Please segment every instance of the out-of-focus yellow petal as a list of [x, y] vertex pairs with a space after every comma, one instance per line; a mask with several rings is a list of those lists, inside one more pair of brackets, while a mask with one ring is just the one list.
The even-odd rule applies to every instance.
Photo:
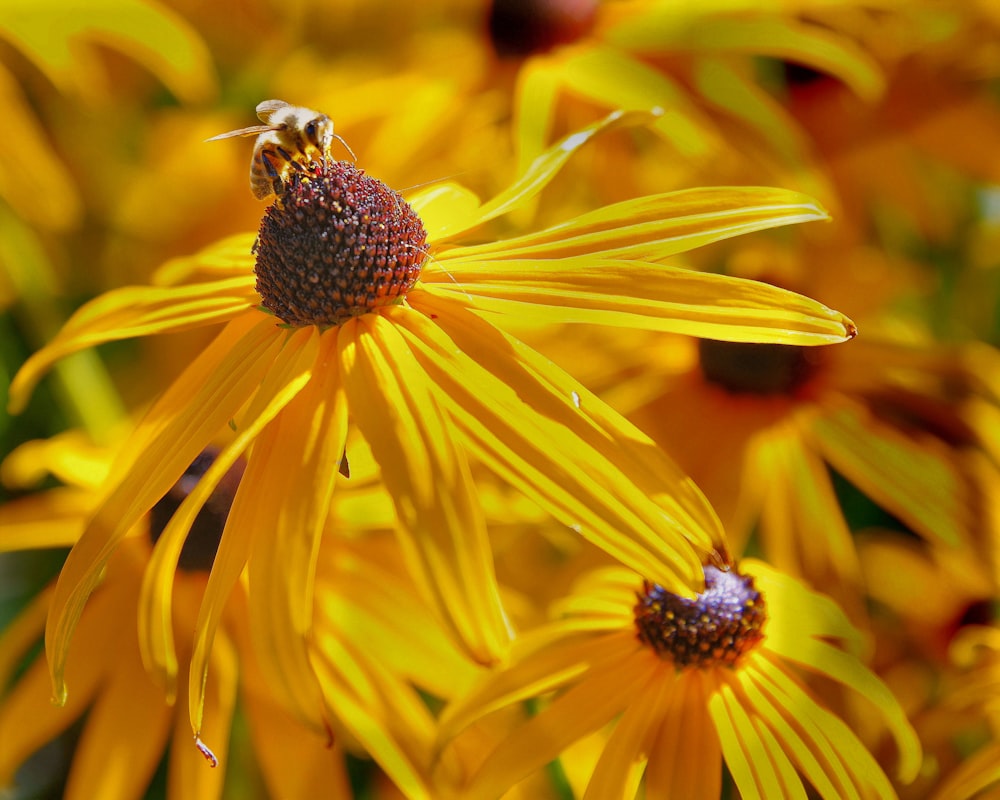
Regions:
[[481, 262], [467, 272], [472, 279], [462, 283], [459, 270], [454, 282], [425, 284], [424, 288], [477, 310], [509, 315], [519, 320], [558, 323], [584, 323], [639, 328], [727, 341], [811, 345], [842, 342], [856, 336], [856, 327], [846, 316], [802, 295], [756, 281], [653, 264], [620, 260], [577, 259], [573, 260]]
[[439, 232], [440, 238], [454, 238], [479, 225], [516, 209], [521, 204], [538, 194], [560, 170], [578, 149], [600, 134], [620, 128], [646, 125], [655, 120], [660, 112], [644, 111], [615, 111], [599, 121], [564, 138], [540, 155], [514, 183], [481, 206], [475, 214], [459, 219]]
[[145, 571], [139, 599], [139, 641], [145, 666], [162, 683], [169, 699], [174, 701], [177, 660], [174, 648], [172, 616], [173, 580], [180, 554], [192, 524], [206, 502], [230, 468], [261, 431], [290, 401], [308, 381], [315, 363], [318, 346], [316, 328], [297, 330], [285, 345], [278, 360], [268, 372], [242, 420], [236, 437], [219, 454], [181, 504], [158, 539]]
[[[663, 710], [657, 738], [650, 747], [646, 783], [649, 796], [695, 800], [719, 800], [722, 782], [722, 756], [718, 737], [705, 710], [706, 700], [703, 678], [698, 670], [692, 670], [672, 682], [671, 691]], [[671, 682], [671, 677], [665, 669], [658, 679], [665, 683]]]
[[[80, 201], [68, 170], [54, 155], [46, 134], [38, 123], [15, 79], [4, 66], [0, 63], [0, 105], [4, 110], [4, 136], [11, 142], [17, 142], [17, 154], [0, 160], [0, 195], [22, 219], [44, 228], [63, 229], [74, 223], [80, 215]], [[4, 18], [0, 23], [0, 39], [6, 22], [7, 7], [5, 3]]]
[[31, 440], [19, 446], [5, 458], [0, 466], [0, 479], [6, 487], [23, 489], [34, 488], [47, 477], [52, 476], [64, 485], [92, 490], [97, 489], [106, 478], [113, 458], [113, 451], [106, 447], [95, 445], [90, 436], [77, 429], [72, 429], [44, 439]]
[[838, 77], [865, 100], [874, 100], [884, 90], [884, 78], [875, 60], [848, 38], [822, 26], [779, 16], [739, 17], [714, 16], [707, 20], [701, 14], [691, 14], [686, 6], [662, 5], [650, 13], [636, 16], [615, 27], [608, 35], [609, 42], [640, 52], [659, 51], [665, 46], [698, 52], [715, 51], [772, 57], [807, 65], [818, 71]]
[[37, 593], [18, 614], [13, 620], [7, 623], [0, 636], [0, 687], [8, 687], [11, 677], [21, 664], [26, 654], [42, 637], [46, 618], [54, 589], [54, 584], [50, 584]]
[[[538, 232], [514, 238], [448, 250], [437, 257], [440, 272], [432, 269], [420, 279], [448, 280], [448, 272], [459, 282], [479, 269], [482, 262], [495, 263], [504, 260], [553, 259], [579, 256], [656, 261], [720, 240], [773, 227], [827, 219], [827, 214], [812, 198], [797, 192], [766, 187], [706, 187], [657, 194], [611, 204]], [[568, 272], [573, 270], [578, 261], [564, 267]]]
[[60, 487], [40, 494], [23, 498], [0, 505], [0, 552], [42, 548], [71, 547], [79, 538], [84, 529], [87, 517], [94, 507], [94, 497], [91, 492], [70, 487]]
[[[677, 470], [643, 458], [651, 445], [639, 431], [620, 419], [619, 430], [604, 431], [582, 411], [583, 405], [600, 402], [583, 389], [557, 393], [522, 364], [505, 371], [500, 381], [450, 341], [441, 326], [447, 317], [452, 328], [461, 330], [462, 322], [449, 303], [427, 303], [422, 297], [418, 305], [437, 322], [399, 308], [392, 316], [441, 391], [450, 415], [464, 433], [467, 444], [485, 464], [583, 536], [648, 578], [680, 592], [690, 592], [702, 579], [701, 555], [695, 552], [695, 546], [711, 549], [711, 537], [676, 498], [687, 498], [692, 489], [676, 479]], [[493, 327], [485, 326], [463, 342], [471, 355], [506, 345], [490, 341], [500, 335]], [[658, 489], [655, 500], [671, 499], [662, 506], [636, 485], [650, 479], [649, 475], [631, 467], [644, 463], [654, 467], [658, 474], [674, 477]], [[595, 419], [608, 422], [596, 405]]]
[[223, 239], [210, 245], [194, 254], [171, 259], [158, 268], [152, 277], [152, 283], [156, 286], [178, 286], [186, 283], [211, 282], [231, 278], [243, 278], [247, 287], [252, 287], [253, 283], [254, 258], [252, 250], [256, 235], [241, 233]]
[[66, 702], [64, 671], [69, 640], [89, 595], [100, 580], [101, 571], [129, 528], [160, 499], [257, 387], [273, 361], [283, 337], [276, 336], [271, 320], [252, 315], [233, 321], [155, 403], [134, 435], [129, 439], [113, 469], [110, 493], [69, 555], [60, 574], [46, 632], [46, 648], [51, 667], [56, 702]]
[[982, 748], [962, 762], [960, 766], [938, 786], [930, 800], [964, 800], [987, 795], [979, 795], [983, 790], [1000, 780], [1000, 743], [992, 743]]
[[671, 143], [682, 158], [701, 159], [724, 146], [712, 122], [690, 102], [690, 94], [661, 71], [613, 47], [593, 43], [563, 59], [559, 72], [563, 88], [576, 95], [580, 95], [609, 108], [639, 109], [658, 108], [662, 113], [651, 127]]
[[590, 669], [584, 679], [561, 695], [542, 711], [518, 729], [517, 735], [505, 738], [487, 758], [481, 768], [472, 778], [467, 791], [469, 797], [496, 797], [513, 784], [558, 756], [569, 744], [601, 727], [648, 692], [651, 681], [655, 681], [663, 665], [646, 653], [632, 652], [622, 658], [611, 659]]
[[880, 422], [858, 403], [851, 403], [817, 418], [813, 426], [816, 441], [824, 457], [842, 474], [866, 494], [929, 540], [955, 545], [967, 538], [966, 533], [970, 528], [968, 499], [960, 476], [947, 450], [928, 433], [916, 440], [909, 438], [890, 425]]
[[[543, 55], [525, 60], [518, 72], [515, 93], [515, 141], [518, 160], [517, 174], [524, 174], [536, 158], [543, 152], [548, 141], [557, 103], [561, 80], [562, 59], [554, 61]], [[647, 109], [654, 106], [656, 102], [647, 104], [641, 107]]]
[[320, 542], [327, 518], [347, 435], [348, 408], [339, 361], [338, 331], [331, 330], [321, 338], [312, 378], [268, 428], [251, 455], [251, 463], [258, 458], [267, 462], [264, 483], [258, 485], [257, 515], [248, 534], [252, 536], [252, 556], [248, 567], [250, 626], [261, 669], [272, 690], [287, 697], [292, 710], [304, 721], [321, 722], [321, 692], [309, 659], [309, 646], [312, 639], [315, 575]]
[[172, 713], [161, 690], [150, 681], [143, 670], [135, 644], [134, 629], [128, 624], [118, 627], [106, 653], [115, 653], [114, 679], [104, 683], [87, 715], [82, 735], [75, 749], [65, 795], [66, 800], [88, 800], [96, 797], [141, 798], [162, 755], [169, 729], [169, 721]]
[[[341, 333], [346, 385], [352, 414], [381, 468], [382, 477], [393, 498], [402, 527], [404, 549], [414, 565], [423, 590], [473, 658], [481, 663], [493, 663], [505, 657], [510, 633], [500, 601], [487, 532], [463, 452], [456, 446], [427, 376], [392, 323], [384, 316], [371, 314], [343, 326]], [[414, 315], [412, 311], [400, 308], [392, 317]]]
[[0, 34], [28, 57], [55, 84], [64, 90], [72, 88], [85, 95], [94, 95], [93, 86], [103, 82], [93, 56], [84, 49], [84, 44], [101, 44], [118, 50], [150, 69], [182, 100], [193, 102], [204, 101], [214, 93], [215, 81], [210, 53], [196, 32], [180, 15], [152, 0], [95, 0], [84, 7], [68, 5], [58, 0], [6, 0]]
[[56, 337], [24, 364], [10, 384], [9, 413], [19, 413], [24, 407], [36, 383], [54, 362], [71, 353], [103, 343], [119, 339], [184, 330], [229, 320], [253, 307], [258, 301], [251, 276], [228, 279], [189, 287], [130, 287], [108, 292], [81, 307], [68, 321]]

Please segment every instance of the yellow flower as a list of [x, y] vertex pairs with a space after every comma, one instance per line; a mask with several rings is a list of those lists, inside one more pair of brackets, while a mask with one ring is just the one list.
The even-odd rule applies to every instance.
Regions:
[[[813, 344], [841, 341], [855, 335], [852, 322], [816, 302], [767, 285], [662, 266], [645, 261], [760, 228], [823, 218], [823, 212], [801, 195], [762, 188], [702, 189], [628, 201], [526, 236], [462, 247], [457, 242], [538, 192], [579, 147], [604, 130], [649, 121], [649, 114], [615, 114], [555, 145], [506, 191], [482, 206], [469, 193], [450, 186], [429, 188], [415, 202], [423, 222], [399, 195], [344, 161], [313, 164], [296, 174], [281, 201], [268, 209], [257, 241], [241, 236], [164, 269], [163, 285], [110, 292], [80, 309], [54, 341], [26, 364], [11, 386], [12, 408], [20, 408], [45, 367], [65, 354], [104, 341], [226, 322], [224, 330], [156, 402], [116, 463], [104, 501], [68, 558], [57, 584], [46, 639], [57, 699], [65, 700], [64, 664], [70, 635], [103, 566], [131, 525], [167, 491], [201, 450], [231, 423], [235, 434], [176, 515], [152, 555], [153, 599], [165, 611], [147, 646], [168, 684], [177, 671], [168, 619], [170, 580], [190, 521], [226, 471], [247, 450], [248, 463], [207, 588], [199, 620], [191, 676], [192, 720], [199, 731], [202, 675], [224, 601], [250, 559], [250, 607], [267, 675], [289, 691], [302, 718], [314, 718], [320, 692], [303, 644], [311, 627], [316, 554], [344, 453], [349, 417], [368, 441], [397, 509], [404, 545], [422, 590], [475, 660], [488, 663], [503, 657], [510, 635], [499, 600], [486, 531], [467, 464], [469, 453], [611, 555], [679, 592], [699, 586], [703, 555], [724, 547], [717, 519], [699, 491], [651, 443], [577, 383], [489, 321], [505, 316], [644, 327], [743, 340]], [[257, 251], [256, 288], [249, 250]]]
[[446, 740], [477, 719], [509, 704], [559, 691], [535, 716], [498, 745], [469, 779], [464, 798], [492, 798], [562, 753], [570, 744], [616, 719], [583, 797], [626, 798], [635, 797], [645, 774], [645, 798], [719, 798], [724, 760], [742, 798], [804, 797], [803, 778], [823, 798], [896, 796], [888, 778], [854, 732], [815, 698], [799, 676], [802, 671], [828, 678], [856, 691], [880, 713], [898, 746], [900, 779], [911, 781], [921, 762], [919, 741], [894, 698], [882, 682], [855, 658], [858, 636], [834, 603], [758, 561], [745, 561], [739, 570], [705, 566], [706, 590], [693, 600], [678, 597], [620, 567], [593, 572], [566, 602], [562, 618], [523, 637], [514, 646], [511, 667], [489, 677], [442, 714], [442, 730]]

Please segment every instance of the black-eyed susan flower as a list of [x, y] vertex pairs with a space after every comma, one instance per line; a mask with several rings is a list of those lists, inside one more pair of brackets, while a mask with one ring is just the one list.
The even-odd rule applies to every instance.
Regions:
[[700, 585], [703, 554], [724, 548], [717, 519], [699, 491], [651, 443], [561, 371], [493, 324], [506, 316], [635, 326], [743, 340], [811, 344], [841, 341], [855, 335], [852, 322], [816, 302], [764, 284], [668, 268], [649, 260], [752, 230], [823, 218], [823, 212], [802, 195], [763, 188], [704, 189], [635, 199], [520, 237], [460, 246], [478, 228], [535, 195], [579, 147], [604, 130], [649, 121], [650, 114], [616, 114], [556, 144], [506, 191], [485, 204], [454, 186], [431, 187], [410, 203], [347, 162], [314, 163], [296, 173], [278, 201], [267, 210], [258, 238], [237, 237], [186, 261], [167, 265], [162, 285], [113, 291], [82, 307], [51, 344], [26, 364], [11, 387], [12, 406], [19, 409], [44, 368], [65, 354], [103, 341], [225, 322], [225, 328], [156, 402], [113, 468], [105, 499], [66, 561], [55, 592], [46, 635], [57, 699], [66, 700], [65, 662], [69, 638], [106, 561], [134, 522], [174, 485], [192, 460], [228, 425], [236, 433], [175, 514], [153, 553], [150, 601], [160, 608], [150, 657], [170, 685], [176, 672], [169, 613], [170, 582], [190, 522], [227, 471], [246, 451], [247, 465], [209, 581], [197, 626], [190, 693], [195, 730], [200, 730], [203, 672], [225, 601], [249, 561], [250, 608], [265, 672], [305, 719], [314, 719], [321, 692], [307, 654], [316, 558], [338, 472], [342, 471], [349, 423], [355, 424], [370, 446], [395, 505], [409, 562], [425, 595], [475, 660], [490, 663], [502, 657], [510, 634], [498, 598], [487, 535], [467, 463], [471, 454], [612, 556], [680, 592]]
[[900, 779], [912, 780], [920, 764], [921, 748], [913, 730], [888, 688], [855, 657], [859, 636], [833, 602], [760, 562], [747, 560], [738, 568], [705, 566], [706, 589], [694, 598], [680, 597], [619, 567], [596, 571], [581, 581], [578, 592], [565, 601], [560, 619], [527, 634], [515, 644], [510, 667], [482, 681], [442, 715], [444, 737], [452, 737], [473, 721], [518, 701], [546, 696], [537, 714], [497, 746], [467, 782], [465, 798], [492, 798], [559, 755], [573, 742], [614, 722], [588, 782], [584, 798], [719, 798], [724, 762], [742, 798], [805, 797], [805, 782], [822, 798], [895, 797], [892, 784], [856, 733], [818, 700], [802, 680], [805, 674], [824, 676], [857, 692], [880, 714], [898, 749]]

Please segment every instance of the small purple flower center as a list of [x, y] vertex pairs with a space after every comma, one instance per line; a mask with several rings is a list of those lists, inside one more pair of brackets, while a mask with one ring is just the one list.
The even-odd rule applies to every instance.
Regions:
[[633, 609], [638, 638], [665, 660], [670, 661], [679, 669], [690, 667], [734, 666], [763, 639], [763, 627], [767, 618], [764, 598], [754, 586], [752, 577], [705, 565], [705, 590], [691, 600], [668, 592], [656, 584], [646, 582]]

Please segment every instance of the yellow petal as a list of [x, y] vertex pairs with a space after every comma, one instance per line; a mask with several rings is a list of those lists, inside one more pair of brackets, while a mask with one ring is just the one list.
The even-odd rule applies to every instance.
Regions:
[[[694, 800], [719, 800], [722, 784], [722, 756], [719, 741], [708, 714], [702, 675], [696, 670], [691, 670], [675, 681], [668, 699], [662, 710], [658, 737], [650, 748], [646, 782], [648, 796]], [[670, 680], [665, 671], [659, 680], [666, 682]]]
[[252, 526], [245, 534], [252, 537], [252, 554], [248, 568], [250, 625], [263, 674], [273, 690], [287, 697], [291, 708], [302, 719], [321, 726], [321, 692], [308, 655], [313, 633], [314, 591], [318, 553], [347, 436], [347, 406], [338, 359], [337, 330], [331, 330], [322, 337], [312, 379], [271, 424], [251, 453], [251, 463], [267, 461], [258, 490], [257, 510]]
[[[515, 91], [515, 126], [518, 175], [525, 174], [534, 160], [540, 156], [548, 143], [559, 95], [561, 80], [561, 62], [541, 55], [524, 60], [518, 73]], [[650, 108], [656, 103], [649, 103], [642, 108]]]
[[476, 274], [472, 280], [424, 284], [423, 288], [479, 311], [510, 315], [513, 319], [550, 323], [584, 323], [645, 329], [727, 341], [811, 345], [842, 342], [856, 335], [856, 326], [842, 314], [804, 296], [756, 281], [634, 261], [591, 259], [485, 262], [476, 265]]
[[779, 782], [765, 748], [747, 712], [741, 705], [731, 686], [723, 680], [709, 699], [708, 708], [720, 741], [725, 761], [743, 800], [766, 800], [771, 797], [781, 796]]
[[55, 84], [65, 90], [73, 88], [86, 94], [93, 94], [93, 86], [103, 82], [103, 76], [97, 72], [97, 62], [87, 51], [87, 45], [107, 45], [144, 65], [160, 78], [179, 98], [191, 102], [204, 101], [214, 93], [215, 79], [210, 53], [196, 32], [180, 15], [153, 0], [95, 0], [82, 9], [57, 1], [5, 0], [3, 34]]
[[66, 323], [55, 339], [31, 357], [21, 368], [11, 383], [8, 410], [13, 414], [21, 412], [38, 381], [54, 362], [74, 352], [103, 343], [120, 339], [153, 334], [179, 331], [229, 320], [253, 307], [258, 301], [246, 279], [241, 277], [188, 287], [130, 287], [108, 292], [81, 307]]
[[[442, 302], [420, 296], [419, 307], [435, 319], [394, 312], [394, 317], [448, 399], [450, 412], [468, 439], [468, 443], [485, 463], [585, 537], [648, 578], [685, 592], [701, 584], [701, 557], [694, 548], [710, 551], [722, 538], [717, 519], [698, 490], [645, 436], [554, 366], [489, 325]], [[456, 334], [451, 340], [443, 332]]]
[[[50, 584], [38, 592], [17, 615], [13, 620], [9, 621], [0, 633], [0, 687], [10, 687], [11, 677], [22, 664], [26, 654], [42, 637], [46, 618], [54, 589], [54, 584]], [[0, 785], [4, 784], [0, 777]]]
[[339, 639], [321, 635], [317, 643], [317, 667], [323, 681], [325, 698], [337, 719], [376, 761], [406, 797], [415, 800], [429, 800], [433, 796], [428, 786], [427, 774], [429, 770], [433, 722], [425, 705], [411, 688], [405, 685], [382, 665], [365, 657], [363, 646], [357, 650]]
[[617, 722], [606, 744], [587, 787], [583, 800], [633, 800], [647, 763], [651, 757], [650, 748], [664, 710], [665, 702], [676, 688], [673, 679], [673, 669], [667, 666], [650, 680], [640, 698], [629, 704]]
[[109, 482], [111, 491], [68, 556], [60, 574], [46, 632], [46, 648], [50, 663], [56, 702], [65, 702], [66, 690], [63, 676], [68, 643], [88, 597], [100, 579], [101, 571], [129, 528], [160, 499], [246, 400], [271, 365], [284, 335], [276, 335], [272, 321], [250, 314], [233, 321], [156, 402], [120, 454]]
[[474, 216], [461, 218], [440, 231], [438, 243], [443, 239], [453, 238], [485, 222], [514, 210], [522, 203], [536, 195], [554, 177], [570, 158], [574, 152], [595, 137], [603, 133], [620, 128], [648, 124], [654, 120], [659, 112], [643, 111], [622, 112], [617, 110], [599, 121], [564, 138], [539, 156], [513, 184], [480, 207]]
[[254, 234], [240, 233], [217, 241], [194, 254], [171, 259], [158, 268], [152, 277], [152, 283], [157, 286], [176, 286], [188, 283], [210, 282], [231, 278], [242, 278], [247, 287], [252, 287], [254, 280], [253, 273], [255, 260], [251, 250], [256, 238]]
[[72, 487], [60, 487], [40, 494], [8, 502], [0, 506], [0, 553], [21, 550], [73, 546], [84, 529], [86, 520], [95, 505], [93, 492]]
[[[706, 187], [656, 194], [611, 204], [535, 233], [478, 245], [453, 248], [439, 255], [437, 261], [441, 271], [430, 271], [424, 280], [474, 282], [483, 262], [547, 259], [589, 256], [615, 259], [660, 260], [723, 239], [777, 226], [828, 219], [826, 211], [808, 196], [788, 190], [749, 186], [745, 187]], [[566, 272], [572, 272], [577, 262], [562, 265]], [[526, 272], [523, 264], [513, 268], [519, 273]], [[502, 270], [502, 263], [492, 268]]]
[[643, 652], [605, 662], [591, 668], [583, 679], [518, 729], [516, 735], [505, 738], [487, 758], [471, 781], [467, 791], [469, 797], [496, 797], [512, 785], [555, 758], [568, 746], [584, 736], [597, 730], [635, 702], [643, 702], [650, 682], [658, 676], [662, 663]]
[[456, 220], [468, 219], [474, 217], [480, 205], [480, 200], [473, 192], [459, 184], [448, 182], [443, 182], [424, 189], [407, 198], [410, 205], [422, 221], [429, 241], [437, 241], [448, 227], [454, 225]]
[[265, 426], [282, 410], [307, 382], [316, 360], [318, 335], [314, 327], [295, 332], [286, 344], [279, 358], [262, 382], [240, 424], [237, 435], [220, 453], [179, 507], [157, 541], [144, 575], [139, 601], [139, 640], [145, 667], [161, 682], [171, 703], [174, 699], [177, 662], [174, 646], [172, 616], [173, 580], [180, 554], [194, 519], [230, 468]]
[[404, 549], [416, 569], [417, 577], [434, 606], [475, 660], [490, 664], [504, 657], [510, 634], [500, 601], [488, 536], [465, 456], [452, 439], [449, 421], [442, 414], [430, 380], [389, 318], [372, 314], [343, 326], [341, 334], [346, 385], [352, 414], [382, 470], [382, 478], [394, 500], [400, 520]]
[[88, 800], [95, 797], [141, 797], [164, 752], [172, 712], [159, 688], [150, 682], [143, 670], [136, 647], [133, 628], [125, 622], [104, 658], [115, 663], [109, 678], [101, 687], [87, 715], [83, 732], [74, 752], [72, 766], [65, 794], [66, 800]]
[[680, 48], [698, 53], [717, 51], [778, 58], [807, 65], [816, 70], [838, 77], [864, 99], [873, 100], [884, 90], [884, 78], [875, 60], [848, 37], [821, 25], [777, 16], [733, 17], [691, 15], [686, 7], [665, 6], [653, 12], [635, 16], [609, 32], [609, 41], [630, 49], [659, 52], [663, 47]]
[[965, 488], [946, 448], [929, 435], [914, 439], [878, 420], [857, 403], [834, 409], [816, 421], [813, 430], [823, 456], [841, 473], [872, 499], [897, 516], [926, 538], [955, 546], [965, 538], [965, 532], [970, 529], [969, 503], [964, 500]]

